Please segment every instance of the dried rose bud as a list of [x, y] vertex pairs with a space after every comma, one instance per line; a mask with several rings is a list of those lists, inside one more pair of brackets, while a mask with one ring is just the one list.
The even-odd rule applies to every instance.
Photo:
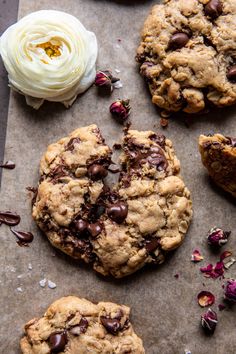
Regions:
[[220, 247], [227, 243], [228, 239], [229, 236], [231, 232], [229, 231], [223, 231], [222, 229], [218, 228], [212, 228], [208, 233], [207, 238], [208, 244], [212, 246], [213, 247]]
[[95, 84], [97, 87], [105, 89], [111, 93], [113, 89], [113, 88], [112, 84], [120, 80], [117, 78], [113, 77], [111, 72], [107, 70], [104, 71], [98, 71], [96, 74], [95, 80]]
[[218, 322], [217, 318], [217, 314], [212, 310], [209, 308], [207, 312], [201, 316], [201, 324], [204, 330], [209, 334], [213, 334], [215, 330], [216, 326]]
[[128, 99], [126, 100], [118, 100], [112, 103], [110, 107], [110, 112], [118, 122], [123, 123], [128, 117], [130, 113], [131, 108], [129, 102], [131, 101]]
[[236, 303], [236, 280], [232, 279], [230, 281], [229, 279], [225, 288], [225, 294], [224, 296], [225, 300], [229, 301], [230, 302]]
[[207, 291], [202, 291], [198, 294], [197, 299], [198, 297], [198, 303], [201, 307], [205, 307], [213, 305], [215, 301], [215, 297], [211, 292]]

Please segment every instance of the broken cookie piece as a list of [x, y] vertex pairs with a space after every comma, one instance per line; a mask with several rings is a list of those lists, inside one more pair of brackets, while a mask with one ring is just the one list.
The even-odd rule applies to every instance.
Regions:
[[236, 197], [236, 138], [226, 137], [220, 134], [210, 135], [210, 136], [201, 135], [199, 138], [199, 152], [200, 150], [203, 165], [207, 168], [209, 174], [214, 181], [218, 185], [226, 191], [232, 194], [232, 196]]

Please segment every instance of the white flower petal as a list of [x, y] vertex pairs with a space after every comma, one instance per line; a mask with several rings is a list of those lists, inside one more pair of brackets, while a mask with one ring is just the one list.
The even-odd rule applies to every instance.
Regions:
[[[78, 95], [83, 92], [94, 82], [95, 74], [95, 66], [97, 55], [97, 42], [95, 34], [86, 30], [79, 20], [71, 15], [60, 11], [48, 10], [42, 10], [26, 16], [6, 30], [0, 38], [0, 52], [9, 77], [9, 83], [12, 88], [22, 93], [26, 96], [27, 103], [37, 109], [40, 107], [44, 100], [62, 102], [67, 106], [71, 105]], [[43, 47], [46, 43], [50, 43], [49, 49]], [[57, 55], [48, 55], [46, 49]]]

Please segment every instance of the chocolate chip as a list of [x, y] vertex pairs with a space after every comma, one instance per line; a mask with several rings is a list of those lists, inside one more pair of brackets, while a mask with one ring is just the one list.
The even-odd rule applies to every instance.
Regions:
[[21, 246], [28, 246], [28, 244], [32, 242], [34, 238], [33, 234], [30, 232], [19, 231], [12, 229], [11, 228], [12, 233], [16, 236], [18, 240], [17, 243]]
[[81, 333], [85, 333], [88, 327], [88, 320], [84, 317], [82, 317], [79, 323], [80, 331]]
[[76, 234], [77, 232], [78, 236], [80, 236], [85, 234], [87, 230], [88, 224], [85, 220], [81, 219], [79, 219], [75, 221], [74, 224], [76, 230]]
[[120, 321], [118, 319], [114, 318], [115, 319], [108, 318], [104, 316], [101, 316], [100, 319], [102, 324], [106, 329], [108, 332], [114, 335], [116, 335], [119, 331], [121, 328]]
[[108, 173], [107, 169], [103, 166], [98, 164], [94, 164], [88, 167], [88, 174], [90, 178], [94, 181], [102, 179], [106, 177]]
[[189, 40], [189, 36], [185, 33], [181, 32], [173, 34], [169, 42], [169, 47], [173, 49], [180, 49], [186, 45]]
[[0, 168], [11, 169], [9, 170], [14, 169], [15, 169], [16, 166], [14, 162], [10, 161], [6, 161], [5, 163], [0, 165]]
[[21, 219], [19, 215], [15, 213], [9, 212], [11, 211], [7, 211], [5, 212], [0, 212], [0, 224], [2, 223], [7, 225], [10, 226], [15, 226], [19, 224]]
[[230, 80], [228, 81], [236, 82], [236, 65], [233, 66], [229, 68], [227, 74], [227, 78]]
[[51, 353], [58, 353], [64, 351], [66, 345], [68, 340], [67, 338], [67, 334], [64, 332], [62, 333], [55, 333], [50, 335], [49, 340], [50, 347], [51, 351]]
[[145, 247], [147, 251], [148, 252], [150, 253], [154, 251], [158, 248], [159, 244], [159, 242], [158, 238], [153, 238], [149, 240], [146, 240], [145, 243]]
[[220, 0], [210, 0], [205, 6], [204, 10], [206, 15], [213, 19], [217, 18], [218, 17], [222, 14], [223, 10], [222, 5]]
[[107, 210], [108, 217], [112, 220], [119, 224], [120, 224], [126, 219], [128, 212], [128, 207], [126, 203], [121, 201], [122, 202], [117, 202], [117, 203], [110, 206]]
[[88, 225], [88, 231], [93, 238], [94, 236], [94, 238], [98, 236], [102, 231], [102, 226], [98, 221], [97, 223], [93, 223]]

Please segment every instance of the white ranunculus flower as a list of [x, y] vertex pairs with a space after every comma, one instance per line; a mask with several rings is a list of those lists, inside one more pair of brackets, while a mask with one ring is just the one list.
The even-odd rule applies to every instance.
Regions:
[[95, 76], [95, 65], [97, 57], [97, 42], [95, 34], [86, 30], [78, 19], [71, 15], [60, 11], [48, 10], [43, 10], [29, 14], [7, 29], [0, 38], [0, 51], [5, 67], [8, 72], [9, 82], [10, 86], [14, 89], [25, 95], [27, 103], [37, 109], [41, 106], [44, 100], [62, 102], [67, 107], [71, 105], [79, 94], [85, 91], [94, 82]]

